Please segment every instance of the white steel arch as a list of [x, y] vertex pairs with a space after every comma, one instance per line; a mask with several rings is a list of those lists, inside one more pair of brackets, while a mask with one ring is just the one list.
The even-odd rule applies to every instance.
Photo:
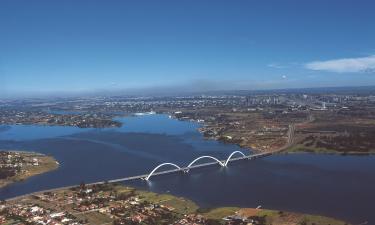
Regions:
[[224, 164], [218, 159], [214, 157], [210, 156], [201, 156], [197, 158], [192, 161], [187, 167], [188, 168], [189, 168], [197, 161], [204, 158], [208, 158], [212, 159], [216, 161], [222, 166], [224, 166]]
[[153, 169], [150, 173], [145, 179], [145, 180], [149, 180], [149, 179], [153, 174], [156, 170], [163, 166], [168, 165], [170, 165], [176, 167], [176, 168], [181, 170], [181, 166], [180, 168], [178, 165], [171, 163], [163, 163], [159, 165]]
[[241, 156], [246, 157], [246, 155], [240, 151], [235, 151], [231, 153], [227, 159], [224, 164], [224, 166], [228, 166], [227, 165], [229, 162], [233, 155], [237, 153], [243, 155]]

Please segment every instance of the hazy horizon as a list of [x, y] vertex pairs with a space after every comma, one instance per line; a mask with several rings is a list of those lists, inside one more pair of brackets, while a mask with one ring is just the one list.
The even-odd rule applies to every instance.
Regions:
[[361, 85], [359, 86], [332, 86], [310, 87], [271, 88], [249, 89], [205, 89], [198, 88], [185, 89], [181, 86], [160, 87], [132, 89], [116, 90], [98, 90], [75, 92], [44, 92], [22, 93], [7, 95], [1, 95], [0, 100], [11, 100], [36, 99], [72, 98], [99, 97], [113, 97], [117, 96], [126, 97], [162, 97], [185, 96], [210, 95], [243, 95], [265, 93], [283, 93], [292, 92], [309, 94], [314, 93], [327, 93], [336, 94], [349, 93], [364, 94], [375, 93], [375, 85]]

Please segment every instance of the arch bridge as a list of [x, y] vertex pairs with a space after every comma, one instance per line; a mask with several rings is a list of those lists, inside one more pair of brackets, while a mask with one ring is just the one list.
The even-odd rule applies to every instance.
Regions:
[[145, 179], [145, 180], [149, 180], [149, 179], [155, 172], [156, 171], [161, 167], [168, 165], [173, 166], [177, 168], [177, 170], [182, 170], [182, 168], [175, 164], [171, 163], [163, 163], [159, 165], [153, 169], [150, 173]]
[[188, 164], [187, 168], [189, 168], [196, 162], [202, 159], [206, 158], [211, 159], [217, 162], [220, 166], [224, 166], [224, 163], [218, 159], [212, 156], [210, 156], [204, 155], [206, 156], [201, 156], [195, 159], [189, 164]]
[[224, 166], [227, 166], [230, 160], [232, 159], [233, 155], [237, 154], [241, 154], [243, 156], [241, 157], [246, 157], [246, 155], [240, 151], [235, 151], [231, 153], [228, 157], [224, 164]]
[[[246, 156], [243, 152], [239, 151], [233, 151], [224, 162], [212, 156], [206, 155], [198, 157], [191, 162], [185, 167], [181, 167], [173, 163], [163, 163], [157, 166], [143, 179], [148, 180], [155, 174], [162, 174], [176, 172], [180, 171], [187, 172], [192, 168], [194, 168], [211, 165], [215, 164], [219, 164], [222, 167], [226, 167], [230, 161], [245, 159], [251, 159], [253, 155]], [[176, 169], [165, 171], [159, 172], [155, 172], [160, 168], [165, 166], [172, 166], [176, 168]], [[197, 160], [198, 161], [202, 159], [211, 159], [215, 162], [208, 163], [196, 164]], [[232, 157], [236, 154], [240, 154], [242, 156], [235, 158]]]

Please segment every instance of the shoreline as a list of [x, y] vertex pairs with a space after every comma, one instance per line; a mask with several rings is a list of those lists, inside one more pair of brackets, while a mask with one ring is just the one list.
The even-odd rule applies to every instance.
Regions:
[[[267, 222], [263, 224], [283, 224], [287, 223], [300, 224], [305, 221], [307, 224], [348, 225], [349, 223], [332, 217], [302, 213], [277, 210], [278, 209], [263, 209], [260, 205], [256, 208], [228, 207], [201, 208], [198, 204], [189, 199], [165, 193], [158, 193], [136, 188], [122, 184], [117, 183], [115, 184], [85, 185], [74, 186], [50, 192], [43, 192], [27, 195], [20, 198], [8, 200], [2, 204], [6, 207], [19, 207], [20, 202], [26, 207], [36, 206], [41, 207], [52, 207], [52, 211], [60, 212], [62, 211], [75, 216], [79, 219], [86, 218], [89, 224], [98, 224], [96, 220], [98, 217], [110, 221], [125, 218], [120, 214], [114, 214], [109, 208], [120, 204], [139, 205], [139, 209], [145, 209], [150, 210], [149, 204], [155, 209], [165, 208], [166, 212], [175, 215], [168, 220], [169, 224], [177, 221], [198, 219], [202, 221], [215, 221], [215, 224], [224, 224], [229, 221], [243, 220], [258, 222]], [[88, 201], [95, 202], [96, 198], [101, 199], [102, 205], [93, 205], [94, 210], [88, 209], [81, 211], [80, 206], [81, 202]], [[77, 193], [87, 193], [79, 196], [84, 199], [74, 199]], [[128, 196], [131, 201], [126, 203], [123, 196]], [[103, 196], [108, 196], [108, 204], [103, 198]], [[135, 212], [131, 212], [127, 215], [132, 217]], [[112, 196], [108, 193], [120, 193]], [[99, 187], [102, 191], [94, 191]], [[88, 197], [87, 201], [84, 196]]]
[[284, 154], [282, 153], [288, 154], [300, 154], [298, 153], [306, 154], [304, 153], [312, 154], [329, 155], [333, 155], [352, 156], [373, 156], [375, 155], [375, 151], [363, 152], [350, 151], [348, 152], [342, 152], [334, 150], [330, 150], [324, 149], [325, 150], [319, 149], [311, 149], [303, 147], [299, 147], [296, 145], [294, 145], [289, 148], [284, 150], [285, 151], [279, 153]]
[[[155, 113], [161, 115], [165, 115], [172, 119], [180, 121], [188, 121], [196, 123], [202, 125], [196, 129], [206, 140], [214, 140], [224, 144], [232, 144], [236, 145], [245, 150], [250, 151], [254, 153], [277, 152], [284, 153], [282, 152], [291, 153], [296, 153], [300, 152], [304, 153], [323, 154], [351, 155], [375, 155], [375, 149], [367, 152], [355, 152], [357, 151], [341, 152], [336, 150], [320, 149], [305, 147], [301, 146], [297, 143], [291, 143], [287, 143], [283, 146], [276, 149], [262, 150], [253, 148], [245, 144], [241, 144], [241, 139], [239, 139], [235, 136], [232, 137], [232, 139], [226, 139], [220, 136], [219, 137], [209, 136], [205, 135], [205, 131], [201, 128], [208, 125], [207, 124], [196, 119], [191, 119], [187, 120], [179, 118], [175, 116], [171, 113], [165, 112], [160, 113]], [[75, 125], [63, 124], [34, 123], [7, 123], [3, 124], [0, 124], [5, 126], [10, 125], [21, 125], [28, 126], [26, 125], [49, 126], [74, 127], [81, 129], [94, 128], [111, 128], [111, 126], [107, 127], [80, 127]], [[123, 117], [132, 116], [140, 116], [135, 113], [131, 114]], [[112, 118], [112, 122], [120, 122], [115, 120], [116, 116]], [[151, 115], [146, 112], [145, 111], [145, 115]], [[121, 123], [120, 127], [125, 125]], [[296, 123], [295, 126], [299, 126]]]
[[[294, 137], [291, 137], [290, 143], [287, 142], [285, 145], [276, 149], [265, 150], [261, 150], [253, 148], [249, 146], [243, 145], [237, 140], [241, 140], [233, 136], [233, 139], [229, 140], [221, 137], [213, 137], [204, 135], [205, 131], [201, 128], [205, 126], [205, 124], [192, 119], [190, 121], [201, 124], [203, 125], [199, 128], [197, 130], [205, 139], [210, 140], [214, 140], [224, 144], [232, 144], [236, 145], [245, 150], [251, 151], [255, 154], [260, 153], [273, 152], [277, 152], [281, 154], [309, 153], [312, 154], [333, 155], [364, 156], [371, 156], [375, 155], [375, 150], [371, 150], [367, 152], [361, 152], [353, 151], [343, 152], [335, 150], [321, 149], [312, 148], [301, 146], [297, 143], [295, 143]], [[170, 114], [166, 114], [172, 118], [180, 121], [184, 121]], [[293, 125], [298, 127], [298, 124]]]
[[[0, 180], [0, 188], [3, 188], [14, 183], [20, 182], [26, 180], [31, 177], [35, 176], [52, 171], [58, 169], [59, 165], [58, 161], [56, 161], [54, 157], [45, 155], [44, 154], [32, 151], [31, 152], [19, 150], [1, 150], [0, 152], [7, 152], [15, 154], [19, 154], [22, 158], [24, 160], [28, 163], [26, 166], [23, 166], [22, 171], [12, 176]], [[34, 164], [31, 165], [32, 161]]]
[[[281, 154], [288, 154], [295, 153], [293, 154], [298, 153], [305, 153], [318, 154], [322, 154], [322, 153], [306, 152], [290, 152], [286, 149], [281, 149], [283, 150], [279, 150]], [[254, 153], [259, 152], [263, 152], [265, 151], [260, 151], [253, 149], [246, 148], [239, 146], [242, 148], [248, 150], [252, 150]], [[215, 140], [225, 144], [234, 144], [236, 143], [224, 142], [220, 140], [215, 139]], [[21, 198], [25, 196], [19, 196], [15, 198]], [[41, 154], [39, 153], [31, 152], [35, 154]], [[34, 193], [29, 193], [31, 194], [27, 194], [27, 195], [31, 195]], [[16, 151], [19, 152], [25, 152], [23, 151]], [[27, 152], [25, 153], [31, 153], [29, 152], [25, 151]], [[332, 154], [334, 154], [333, 152]]]

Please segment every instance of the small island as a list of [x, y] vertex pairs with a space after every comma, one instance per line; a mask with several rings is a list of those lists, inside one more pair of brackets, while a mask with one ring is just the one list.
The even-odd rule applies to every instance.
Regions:
[[69, 188], [41, 192], [4, 201], [0, 203], [0, 222], [7, 224], [16, 224], [20, 223], [29, 224], [41, 224], [45, 221], [50, 221], [50, 224], [112, 224], [116, 225], [125, 224], [183, 224], [187, 225], [200, 224], [218, 225], [223, 224], [255, 224], [260, 225], [265, 224], [269, 225], [276, 224], [303, 224], [310, 225], [314, 224], [327, 225], [344, 225], [348, 223], [335, 219], [326, 217], [280, 211], [261, 209], [260, 207], [256, 208], [243, 208], [229, 207], [209, 209], [201, 208], [196, 204], [190, 200], [168, 194], [161, 194], [140, 190], [120, 184], [104, 184], [85, 185], [83, 182], [81, 185]]
[[44, 155], [39, 153], [32, 152], [12, 151], [0, 150], [0, 188], [15, 182], [19, 181], [24, 180], [32, 176], [44, 173], [58, 168], [58, 163], [53, 157]]

